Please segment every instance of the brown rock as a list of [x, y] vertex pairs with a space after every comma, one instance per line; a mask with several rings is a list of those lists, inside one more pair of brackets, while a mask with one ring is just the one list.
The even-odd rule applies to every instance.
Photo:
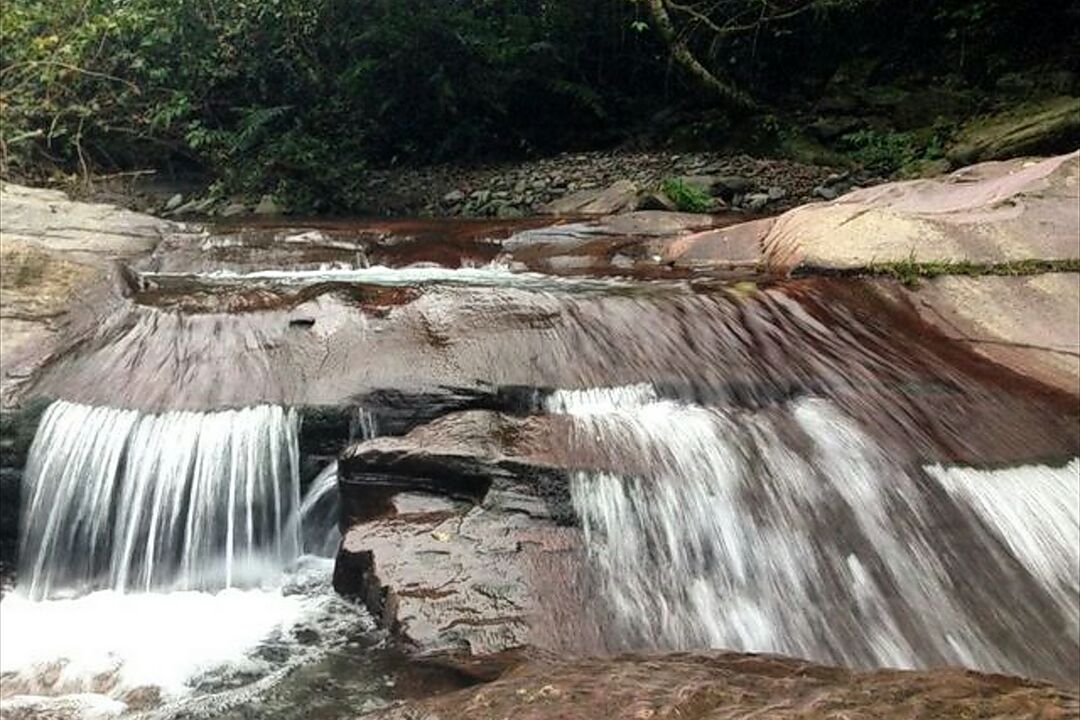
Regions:
[[672, 655], [563, 660], [546, 658], [526, 662], [493, 682], [398, 706], [370, 716], [381, 720], [427, 718], [483, 720], [558, 720], [599, 718], [713, 720], [951, 720], [961, 718], [1078, 719], [1078, 696], [1050, 685], [1016, 678], [958, 670], [859, 672], [776, 656], [727, 653], [697, 653]]

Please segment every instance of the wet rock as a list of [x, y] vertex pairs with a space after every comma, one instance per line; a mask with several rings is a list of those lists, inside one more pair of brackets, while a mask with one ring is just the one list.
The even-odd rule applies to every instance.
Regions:
[[929, 324], [936, 327], [946, 336], [960, 340], [973, 351], [997, 363], [1063, 391], [1075, 393], [1080, 384], [1080, 277], [1075, 273], [1048, 273], [1025, 277], [977, 277], [947, 276], [926, 281], [913, 291], [912, 304]]
[[1079, 718], [1080, 701], [1075, 692], [1017, 678], [959, 670], [911, 671], [886, 670], [869, 672], [822, 666], [805, 661], [776, 656], [713, 652], [565, 660], [549, 655], [523, 663], [492, 682], [375, 712], [372, 717], [379, 720], [409, 720], [420, 717], [479, 720], [494, 720], [512, 717], [547, 720], [602, 717], [643, 719], [676, 717], [691, 720], [711, 720], [717, 718], [753, 718], [763, 720], [833, 720], [837, 718], [873, 718], [881, 720], [908, 720], [912, 718]]
[[476, 507], [463, 514], [446, 517], [436, 513], [401, 514], [356, 525], [345, 534], [337, 563], [350, 571], [335, 571], [335, 588], [350, 590], [361, 598], [382, 626], [391, 629], [398, 638], [422, 655], [491, 656], [523, 646], [586, 650], [593, 636], [587, 629], [590, 612], [580, 595], [585, 585], [572, 580], [582, 573], [580, 540], [576, 529], [556, 527], [522, 513]]
[[356, 512], [371, 513], [389, 493], [387, 489], [432, 492], [480, 503], [491, 488], [530, 487], [533, 495], [549, 503], [548, 515], [566, 520], [572, 515], [565, 472], [562, 468], [562, 458], [552, 454], [551, 448], [566, 447], [571, 427], [567, 419], [536, 416], [517, 418], [487, 411], [465, 411], [441, 417], [400, 437], [379, 437], [356, 444], [344, 451], [339, 460], [339, 475], [345, 509], [358, 508]]
[[581, 190], [539, 208], [541, 213], [555, 215], [608, 215], [633, 210], [637, 202], [638, 188], [634, 183], [628, 180], [620, 180], [599, 191], [589, 190]]

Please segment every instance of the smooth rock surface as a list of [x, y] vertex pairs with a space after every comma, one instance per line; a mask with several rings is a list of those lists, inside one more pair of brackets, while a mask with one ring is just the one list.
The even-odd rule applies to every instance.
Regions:
[[950, 338], [957, 340], [986, 358], [1049, 385], [1080, 396], [1080, 273], [1048, 273], [1021, 277], [984, 277], [944, 276], [927, 281], [908, 295], [923, 319]]
[[71, 340], [61, 339], [61, 330], [70, 323], [72, 311], [77, 314], [113, 293], [113, 263], [150, 253], [165, 234], [179, 232], [181, 228], [169, 222], [109, 205], [73, 201], [60, 191], [29, 188], [5, 182], [0, 188], [0, 343], [4, 347], [0, 362], [0, 403], [9, 404], [18, 388], [37, 367]]
[[[762, 249], [766, 266], [773, 272], [859, 269], [882, 263], [937, 262], [1006, 263], [1033, 259], [1063, 260], [1080, 258], [1080, 152], [1041, 160], [993, 162], [968, 167], [941, 178], [896, 182], [854, 191], [831, 202], [803, 205], [773, 219], [729, 227], [707, 240], [707, 246], [722, 252], [725, 238], [756, 238]], [[708, 250], [695, 252], [699, 263], [708, 260]]]

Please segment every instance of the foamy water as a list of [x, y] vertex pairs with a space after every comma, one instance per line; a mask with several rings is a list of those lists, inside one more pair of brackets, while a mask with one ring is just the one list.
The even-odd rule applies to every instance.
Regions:
[[1021, 467], [994, 471], [905, 467], [895, 454], [826, 400], [803, 399], [764, 411], [724, 409], [660, 399], [646, 387], [555, 392], [547, 401], [549, 411], [571, 414], [584, 431], [580, 437], [612, 454], [641, 458], [649, 477], [625, 477], [599, 472], [577, 472], [571, 480], [572, 499], [614, 623], [614, 636], [629, 648], [686, 649], [705, 647], [789, 654], [823, 662], [865, 667], [930, 667], [949, 664], [1051, 678], [1067, 678], [1076, 660], [1066, 638], [1076, 638], [1080, 596], [1080, 460], [1061, 467]]
[[243, 272], [220, 270], [202, 273], [171, 273], [143, 272], [140, 276], [147, 280], [189, 280], [194, 279], [213, 284], [242, 284], [254, 281], [266, 281], [284, 285], [309, 285], [328, 282], [357, 283], [398, 287], [440, 283], [487, 287], [504, 287], [541, 290], [555, 288], [564, 290], [585, 289], [603, 290], [621, 286], [630, 287], [632, 283], [611, 279], [565, 277], [515, 269], [504, 263], [495, 262], [475, 267], [465, 266], [455, 268], [429, 265], [398, 267], [375, 265], [367, 267], [326, 267], [315, 269], [289, 270], [272, 269]]
[[[3, 673], [16, 672], [33, 688], [61, 694], [112, 691], [146, 686], [159, 688], [167, 695], [183, 694], [187, 680], [202, 671], [243, 660], [246, 653], [277, 628], [289, 626], [304, 614], [305, 598], [300, 595], [285, 596], [280, 589], [266, 590], [227, 589], [219, 592], [125, 593], [108, 590], [66, 600], [33, 601], [15, 592], [0, 601], [0, 669]], [[60, 666], [58, 678], [45, 689], [34, 678], [43, 674], [46, 666]]]

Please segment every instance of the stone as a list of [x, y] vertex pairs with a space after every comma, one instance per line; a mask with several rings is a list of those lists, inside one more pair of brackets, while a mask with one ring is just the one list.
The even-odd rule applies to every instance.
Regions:
[[465, 195], [461, 190], [455, 189], [446, 193], [442, 198], [443, 205], [455, 205], [465, 201]]
[[535, 720], [563, 720], [569, 718], [685, 719], [754, 718], [758, 720], [828, 720], [851, 719], [908, 720], [912, 718], [1076, 718], [1080, 699], [1074, 690], [1019, 678], [956, 669], [867, 671], [820, 665], [808, 661], [774, 655], [699, 651], [675, 654], [626, 654], [615, 657], [562, 658], [549, 654], [524, 661], [489, 682], [376, 710], [370, 720], [411, 720], [436, 717], [445, 720], [501, 720], [508, 717]]
[[259, 215], [279, 215], [283, 213], [283, 209], [275, 200], [272, 194], [264, 194], [254, 209], [254, 214]]
[[0, 305], [5, 310], [0, 320], [0, 401], [6, 406], [15, 403], [22, 388], [44, 363], [75, 340], [60, 331], [68, 327], [97, 324], [98, 319], [87, 317], [96, 303], [112, 297], [116, 263], [149, 254], [168, 235], [181, 232], [181, 227], [162, 219], [103, 204], [71, 201], [64, 193], [4, 183], [0, 187], [0, 257]]
[[497, 218], [512, 219], [524, 218], [525, 212], [519, 207], [515, 205], [505, 204], [498, 206], [496, 212]]
[[170, 197], [164, 206], [164, 210], [167, 212], [176, 210], [184, 201], [184, 197], [182, 193], [176, 193]]
[[636, 208], [639, 211], [646, 210], [653, 210], [673, 212], [678, 210], [677, 205], [661, 191], [654, 191], [643, 194], [639, 199]]
[[556, 215], [606, 215], [634, 210], [637, 202], [638, 188], [634, 183], [628, 180], [620, 180], [599, 191], [589, 190], [581, 190], [556, 200], [540, 208], [540, 213]]
[[222, 209], [220, 215], [223, 217], [233, 217], [246, 214], [249, 212], [249, 207], [245, 204], [237, 202], [231, 202]]
[[747, 178], [736, 175], [718, 176], [714, 190], [725, 199], [736, 194], [744, 194], [753, 189], [754, 185], [753, 181]]
[[813, 191], [814, 196], [829, 201], [836, 199], [839, 195], [839, 193], [835, 188], [825, 185], [816, 186]]
[[826, 116], [817, 119], [807, 127], [808, 131], [820, 140], [829, 141], [857, 130], [862, 126], [863, 121], [858, 118], [849, 116]]
[[783, 199], [787, 196], [787, 192], [783, 187], [777, 186], [770, 186], [766, 192], [770, 202], [775, 202]]
[[764, 209], [771, 199], [768, 193], [751, 193], [746, 196], [744, 200], [744, 205], [748, 210], [756, 212]]
[[1027, 260], [1067, 260], [1080, 258], [1080, 215], [1076, 211], [1080, 196], [1080, 151], [1035, 162], [1018, 161], [985, 163], [963, 169], [942, 177], [890, 183], [851, 192], [832, 203], [802, 206], [778, 217], [761, 242], [773, 267], [791, 268], [803, 263], [809, 266], [834, 269], [865, 267], [872, 263], [904, 262], [913, 258], [922, 262], [1006, 263]]

